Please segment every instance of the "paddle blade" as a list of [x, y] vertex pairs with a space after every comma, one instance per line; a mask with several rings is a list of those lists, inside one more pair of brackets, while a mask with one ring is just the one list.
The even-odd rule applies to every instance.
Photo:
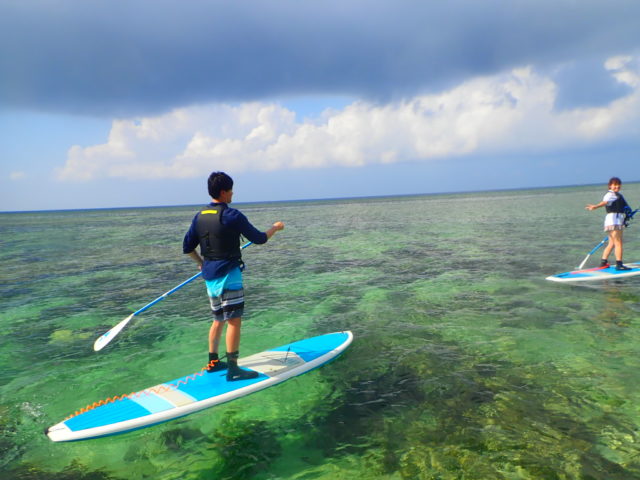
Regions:
[[133, 318], [134, 314], [132, 314], [126, 318], [111, 329], [105, 333], [96, 340], [94, 344], [94, 350], [99, 351], [112, 341], [129, 322]]

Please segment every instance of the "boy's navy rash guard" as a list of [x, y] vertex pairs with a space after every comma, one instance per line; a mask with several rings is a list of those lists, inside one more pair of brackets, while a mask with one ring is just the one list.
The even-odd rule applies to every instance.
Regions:
[[[228, 206], [223, 212], [221, 217], [221, 221], [223, 225], [236, 231], [250, 241], [256, 244], [263, 244], [267, 242], [268, 238], [265, 232], [258, 231], [248, 220], [246, 216], [239, 211]], [[211, 280], [222, 276], [229, 272], [233, 267], [239, 266], [239, 260], [222, 260], [212, 261], [204, 260], [202, 271], [204, 280]], [[188, 254], [195, 250], [199, 244], [199, 238], [197, 233], [196, 222], [199, 213], [194, 217], [190, 228], [186, 234], [183, 241], [183, 253]], [[210, 203], [209, 206], [213, 207], [221, 204], [215, 203]]]

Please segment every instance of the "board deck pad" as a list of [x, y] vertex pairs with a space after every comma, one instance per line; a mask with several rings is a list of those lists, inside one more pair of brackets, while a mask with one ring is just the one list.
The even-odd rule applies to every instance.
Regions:
[[226, 380], [226, 370], [210, 373], [203, 371], [184, 376], [131, 394], [100, 402], [77, 412], [61, 422], [44, 431], [52, 441], [71, 441], [95, 438], [122, 433], [157, 424], [253, 393], [309, 371], [330, 361], [342, 353], [352, 342], [353, 336], [351, 332], [345, 331], [318, 336], [285, 345], [240, 359], [238, 363], [242, 368], [258, 372], [259, 376], [252, 379], [231, 382]]
[[605, 280], [609, 280], [640, 275], [640, 263], [626, 263], [625, 265], [631, 269], [629, 270], [616, 270], [615, 265], [607, 267], [600, 267], [571, 271], [558, 274], [547, 277], [546, 280], [558, 282], [600, 281]]

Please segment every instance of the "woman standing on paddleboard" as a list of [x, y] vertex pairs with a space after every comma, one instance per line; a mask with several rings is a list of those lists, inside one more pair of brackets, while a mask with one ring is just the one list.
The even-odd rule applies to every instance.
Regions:
[[601, 207], [605, 207], [607, 212], [604, 223], [604, 230], [608, 235], [608, 241], [604, 250], [600, 267], [609, 267], [608, 258], [612, 250], [615, 249], [616, 265], [616, 270], [629, 270], [631, 269], [623, 264], [623, 233], [625, 218], [625, 209], [630, 209], [626, 201], [620, 191], [622, 183], [618, 177], [613, 177], [609, 180], [608, 187], [609, 191], [605, 195], [602, 201], [596, 205], [591, 204], [587, 205], [586, 209], [591, 211]]

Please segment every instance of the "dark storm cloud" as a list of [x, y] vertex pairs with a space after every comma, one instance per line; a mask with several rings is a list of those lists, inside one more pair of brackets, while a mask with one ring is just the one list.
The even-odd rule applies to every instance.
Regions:
[[555, 105], [557, 110], [565, 110], [583, 107], [602, 106], [617, 98], [627, 95], [633, 90], [630, 86], [616, 81], [612, 76], [610, 72], [603, 68], [602, 62], [597, 59], [586, 59], [581, 62], [574, 62], [558, 67], [551, 76], [558, 87], [558, 94]]
[[468, 77], [529, 64], [547, 68], [557, 63], [580, 62], [583, 57], [604, 61], [607, 55], [637, 52], [640, 48], [640, 3], [636, 0], [484, 0], [416, 1], [308, 0], [177, 1], [159, 0], [67, 0], [0, 0], [0, 106], [43, 110], [114, 115], [146, 114], [196, 102], [255, 100], [272, 96], [303, 94], [350, 95], [382, 100], [442, 88]]

